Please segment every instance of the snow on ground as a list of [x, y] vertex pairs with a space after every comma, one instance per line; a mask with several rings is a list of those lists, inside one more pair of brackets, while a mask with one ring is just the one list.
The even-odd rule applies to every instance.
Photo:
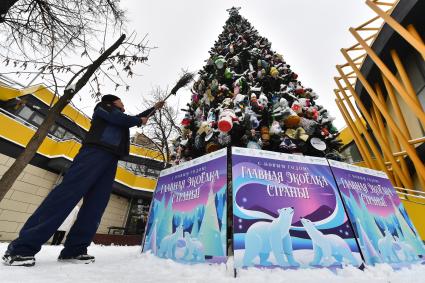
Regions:
[[[184, 265], [168, 260], [160, 259], [150, 254], [140, 254], [140, 248], [136, 246], [127, 247], [91, 245], [88, 253], [96, 256], [96, 262], [88, 265], [56, 262], [56, 260], [61, 248], [56, 246], [43, 246], [42, 250], [36, 257], [37, 261], [35, 267], [12, 267], [0, 265], [0, 282], [4, 283], [15, 282], [28, 282], [33, 283], [44, 282], [69, 282], [78, 283], [93, 282], [97, 283], [106, 282], [168, 282], [172, 283], [185, 282], [230, 282], [234, 283], [245, 282], [287, 282], [294, 283], [321, 282], [332, 283], [336, 282], [353, 283], [385, 283], [406, 282], [425, 283], [425, 265], [416, 265], [409, 269], [394, 271], [387, 265], [369, 268], [365, 271], [361, 271], [355, 268], [347, 268], [339, 270], [336, 274], [326, 269], [314, 270], [266, 270], [252, 269], [239, 271], [238, 278], [234, 279], [231, 269], [226, 270], [226, 265]], [[6, 251], [7, 243], [0, 243], [0, 256]]]

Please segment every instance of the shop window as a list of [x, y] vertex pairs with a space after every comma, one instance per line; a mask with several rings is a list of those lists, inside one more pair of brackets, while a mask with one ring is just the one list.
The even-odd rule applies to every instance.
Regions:
[[149, 211], [150, 201], [146, 199], [132, 199], [130, 204], [130, 208], [126, 228], [126, 234], [131, 235], [143, 235], [147, 221]]

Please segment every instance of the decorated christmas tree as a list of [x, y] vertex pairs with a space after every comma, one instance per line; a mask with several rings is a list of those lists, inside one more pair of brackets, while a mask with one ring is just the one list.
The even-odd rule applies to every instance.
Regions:
[[194, 158], [230, 145], [274, 151], [326, 157], [339, 160], [340, 156], [338, 152], [340, 145], [337, 129], [332, 125], [333, 119], [325, 108], [315, 103], [318, 96], [311, 88], [304, 87], [282, 55], [272, 50], [270, 41], [259, 35], [249, 22], [239, 14], [239, 8], [228, 9], [230, 15], [224, 26], [224, 30], [209, 52], [210, 56], [207, 63], [199, 73], [199, 77], [193, 85], [191, 101], [185, 110], [185, 118], [181, 121], [182, 135], [173, 142], [175, 150], [172, 159], [177, 163]]

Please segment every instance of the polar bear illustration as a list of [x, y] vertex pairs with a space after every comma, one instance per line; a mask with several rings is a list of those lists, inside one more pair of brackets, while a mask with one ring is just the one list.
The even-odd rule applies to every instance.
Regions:
[[313, 260], [309, 265], [316, 265], [329, 266], [334, 262], [332, 258], [333, 256], [339, 263], [343, 262], [344, 258], [348, 260], [353, 266], [358, 266], [358, 262], [353, 255], [348, 245], [342, 238], [338, 236], [333, 234], [325, 235], [314, 226], [314, 224], [310, 220], [305, 218], [301, 218], [301, 222], [312, 241], [313, 245], [314, 256]]
[[197, 239], [196, 238], [192, 238], [189, 232], [185, 232], [184, 234], [184, 238], [186, 243], [186, 248], [185, 253], [183, 257], [183, 259], [190, 261], [205, 261], [205, 257], [203, 244]]
[[400, 260], [396, 253], [394, 247], [395, 249], [396, 242], [395, 242], [393, 237], [388, 229], [387, 228], [384, 232], [385, 236], [383, 238], [379, 239], [378, 244], [379, 251], [381, 255], [385, 262], [400, 262]]
[[[289, 233], [289, 229], [291, 225], [294, 212], [292, 207], [278, 209], [279, 216], [271, 222], [266, 222], [262, 221], [254, 223], [247, 231], [245, 237], [245, 251], [243, 259], [243, 267], [253, 266], [252, 260], [259, 255], [260, 261], [260, 265], [267, 266], [271, 265], [272, 263], [268, 261], [270, 252], [273, 253], [279, 265], [284, 267], [293, 266], [299, 266], [299, 263], [295, 261], [292, 251], [292, 241]], [[285, 260], [284, 255], [286, 256], [287, 260]]]
[[160, 243], [160, 248], [158, 252], [158, 256], [160, 257], [164, 257], [168, 258], [175, 259], [175, 255], [176, 245], [178, 240], [183, 237], [183, 228], [181, 225], [177, 227], [175, 232], [163, 238]]
[[418, 260], [418, 256], [414, 249], [411, 245], [406, 242], [402, 241], [396, 236], [394, 236], [396, 244], [403, 254], [406, 261], [414, 261]]

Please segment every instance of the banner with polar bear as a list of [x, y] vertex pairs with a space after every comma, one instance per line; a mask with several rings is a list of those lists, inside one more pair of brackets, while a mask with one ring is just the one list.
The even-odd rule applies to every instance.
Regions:
[[226, 192], [227, 186], [227, 151], [224, 149], [162, 171], [159, 177], [153, 197], [143, 244], [143, 252], [151, 252], [160, 257], [188, 263], [207, 262], [221, 263], [226, 261], [227, 241], [227, 196]]
[[419, 261], [421, 256], [425, 255], [425, 249], [417, 231], [410, 219], [394, 188], [385, 173], [378, 171], [330, 160], [331, 169], [334, 175], [351, 221], [363, 255], [366, 263], [372, 265], [376, 263], [388, 263], [395, 267], [401, 267], [411, 263]]
[[232, 148], [232, 164], [234, 251], [235, 268], [240, 268], [254, 266], [258, 267], [307, 268], [321, 267], [338, 268], [345, 264], [357, 266], [361, 265], [361, 257], [352, 228], [349, 222], [327, 161], [322, 158], [283, 154], [274, 152], [241, 148]]

